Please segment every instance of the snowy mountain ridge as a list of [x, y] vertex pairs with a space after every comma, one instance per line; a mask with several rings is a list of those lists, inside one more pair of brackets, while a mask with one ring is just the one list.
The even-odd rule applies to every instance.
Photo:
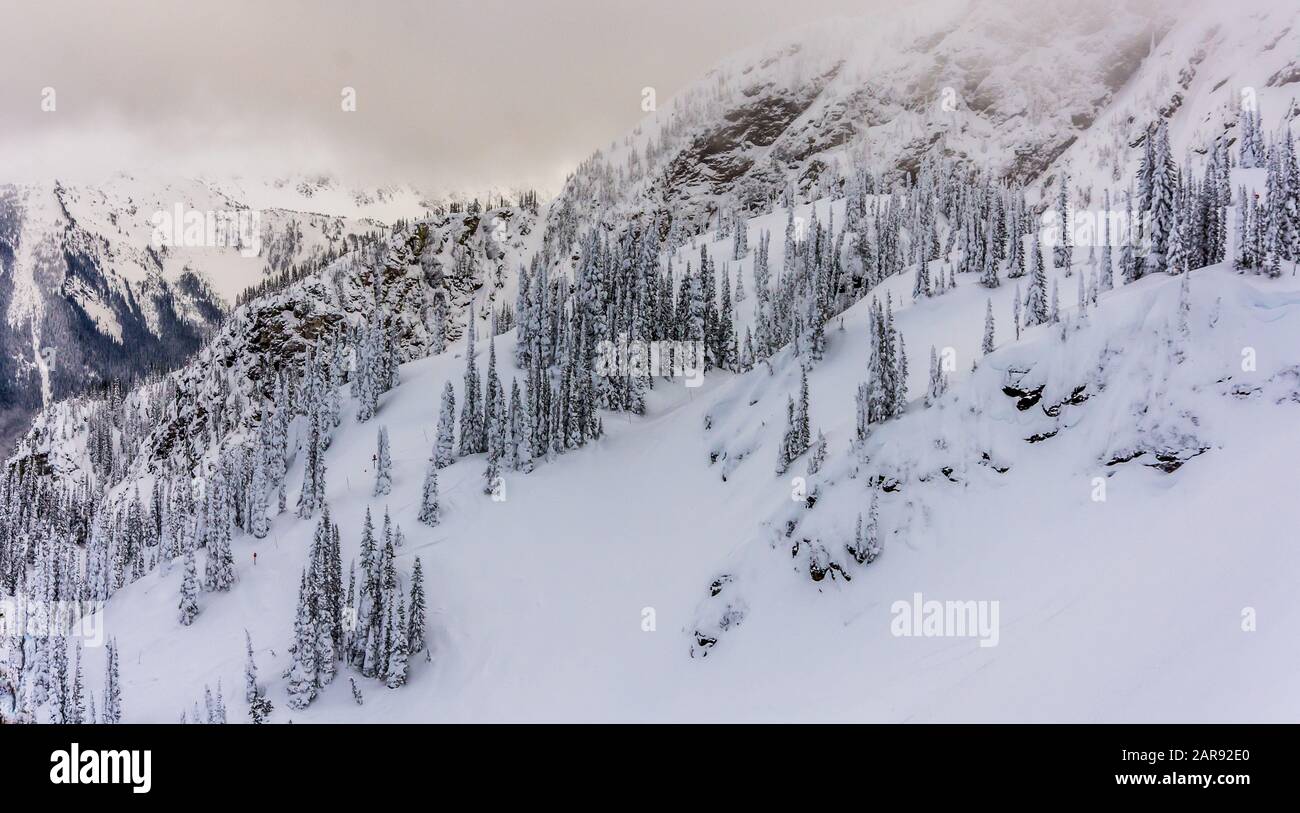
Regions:
[[[90, 601], [113, 646], [76, 649], [74, 673], [106, 674], [99, 719], [213, 721], [197, 701], [223, 685], [233, 715], [285, 720], [1270, 720], [1299, 718], [1292, 641], [1300, 624], [1286, 578], [1300, 563], [1287, 535], [1300, 386], [1300, 231], [1288, 57], [1290, 16], [1181, 14], [1162, 4], [1143, 16], [1064, 16], [1065, 34], [1013, 64], [1025, 71], [1060, 50], [1060, 74], [1012, 84], [990, 54], [1038, 31], [1008, 11], [973, 7], [898, 53], [851, 62], [832, 47], [767, 49], [737, 58], [669, 108], [679, 124], [641, 131], [584, 164], [555, 203], [416, 217], [237, 307], [188, 365], [124, 393], [59, 401], [41, 412], [9, 461], [0, 501], [17, 531], [0, 540], [0, 590]], [[1052, 246], [1040, 215], [1065, 170], [1067, 208], [1143, 183], [1144, 239]], [[57, 646], [17, 636], [0, 653], [0, 714], [66, 721]], [[592, 368], [597, 342], [620, 337], [702, 345], [710, 368], [698, 390], [672, 378], [632, 379]], [[1244, 87], [1262, 97], [1260, 132], [1228, 109]], [[973, 611], [976, 624], [954, 632], [925, 602]], [[1268, 167], [1248, 165], [1246, 140], [1264, 137]], [[1251, 43], [1270, 43], [1250, 65], [1230, 64]], [[960, 88], [955, 110], [932, 109], [946, 87]], [[230, 690], [253, 664], [245, 699]]]

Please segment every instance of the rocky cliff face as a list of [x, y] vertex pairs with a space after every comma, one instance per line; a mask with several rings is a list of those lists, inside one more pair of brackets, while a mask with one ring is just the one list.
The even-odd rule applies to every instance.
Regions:
[[826, 195], [858, 168], [879, 174], [914, 171], [926, 153], [968, 159], [1014, 183], [1026, 185], [1038, 179], [1112, 104], [1118, 92], [1141, 71], [1153, 48], [1173, 26], [1168, 4], [979, 3], [924, 32], [916, 32], [903, 17], [839, 20], [795, 32], [786, 40], [732, 57], [654, 113], [614, 148], [596, 153], [573, 175], [552, 211], [552, 245], [571, 245], [572, 220], [591, 221], [617, 210], [671, 212], [688, 233], [716, 226], [720, 213], [769, 211], [772, 200], [809, 200]]
[[[379, 224], [335, 216], [280, 210], [254, 210], [198, 181], [148, 182], [122, 176], [100, 185], [0, 185], [0, 398], [0, 443], [7, 448], [40, 406], [101, 386], [110, 381], [131, 381], [148, 372], [174, 368], [195, 352], [247, 286], [342, 250], [348, 237], [384, 230]], [[244, 236], [200, 230], [186, 234], [180, 224], [186, 216], [210, 220], [226, 214], [244, 219]], [[179, 211], [182, 219], [168, 235], [183, 238], [168, 245], [155, 238], [156, 226], [169, 224]]]
[[[122, 394], [128, 409], [149, 417], [138, 441], [128, 449], [117, 439], [117, 453], [125, 456], [122, 477], [160, 471], [195, 471], [216, 447], [212, 438], [238, 438], [258, 419], [260, 399], [273, 396], [273, 371], [293, 378], [301, 373], [310, 351], [364, 326], [376, 307], [376, 289], [400, 363], [427, 356], [434, 340], [435, 302], [442, 300], [448, 340], [462, 336], [469, 305], [477, 301], [479, 313], [495, 313], [506, 300], [502, 283], [507, 269], [527, 251], [537, 216], [529, 210], [506, 207], [474, 214], [456, 213], [402, 223], [390, 237], [362, 244], [303, 278], [233, 309], [212, 331], [204, 345], [173, 372], [154, 378]], [[75, 482], [90, 473], [85, 453], [91, 432], [86, 419], [105, 402], [88, 397], [64, 399], [39, 412], [16, 446], [15, 465], [31, 458], [57, 478]]]

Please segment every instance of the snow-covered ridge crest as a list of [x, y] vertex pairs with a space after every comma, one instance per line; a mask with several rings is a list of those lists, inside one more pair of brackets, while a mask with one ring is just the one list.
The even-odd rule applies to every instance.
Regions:
[[648, 211], [672, 215], [674, 233], [697, 234], [738, 209], [753, 214], [772, 210], [774, 203], [804, 202], [831, 195], [859, 168], [881, 174], [917, 171], [923, 157], [956, 157], [1018, 184], [1035, 180], [1104, 113], [1129, 81], [1150, 67], [1147, 55], [1175, 24], [1175, 3], [1011, 2], [954, 6], [929, 28], [919, 30], [906, 12], [818, 23], [732, 57], [645, 118], [632, 133], [586, 160], [569, 180], [550, 214], [548, 243], [558, 259], [572, 242], [576, 224]]
[[[31, 457], [64, 481], [123, 482], [120, 493], [130, 493], [125, 484], [165, 472], [202, 476], [204, 459], [210, 463], [224, 442], [240, 443], [261, 418], [260, 401], [274, 398], [276, 377], [299, 377], [310, 354], [344, 341], [364, 326], [378, 304], [386, 315], [389, 341], [398, 363], [415, 360], [461, 335], [468, 306], [477, 299], [481, 313], [494, 314], [506, 303], [503, 293], [505, 270], [527, 250], [536, 215], [530, 210], [506, 207], [475, 214], [457, 213], [400, 223], [392, 237], [365, 243], [301, 279], [256, 297], [231, 311], [205, 345], [177, 371], [110, 398], [76, 397], [51, 405], [34, 420], [9, 463], [14, 466]], [[116, 439], [118, 463], [114, 471], [99, 471], [88, 455], [94, 429], [87, 418], [103, 408], [118, 408], [117, 403], [144, 419], [137, 436]], [[350, 355], [339, 360], [337, 384], [345, 383]], [[435, 321], [442, 325], [442, 336], [435, 337]], [[157, 412], [158, 403], [169, 404], [166, 412]]]

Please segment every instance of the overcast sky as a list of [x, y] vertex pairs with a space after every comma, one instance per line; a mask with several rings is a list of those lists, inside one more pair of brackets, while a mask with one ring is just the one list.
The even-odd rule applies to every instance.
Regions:
[[[0, 182], [51, 179], [94, 180], [115, 171], [263, 175], [326, 169], [345, 179], [370, 183], [409, 181], [428, 191], [533, 185], [553, 192], [576, 162], [631, 128], [641, 116], [641, 88], [653, 85], [661, 103], [728, 54], [818, 18], [861, 14], [881, 0], [459, 0], [342, 2], [314, 0], [199, 0], [192, 2], [68, 0], [0, 0], [4, 39], [0, 62]], [[343, 87], [356, 89], [356, 113], [344, 113], [340, 106]], [[45, 88], [53, 88], [54, 112], [42, 111]]]

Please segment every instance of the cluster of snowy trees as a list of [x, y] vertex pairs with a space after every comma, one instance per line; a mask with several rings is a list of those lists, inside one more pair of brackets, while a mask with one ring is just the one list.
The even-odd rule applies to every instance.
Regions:
[[858, 564], [868, 565], [875, 561], [883, 551], [883, 543], [880, 538], [879, 503], [879, 489], [873, 487], [870, 505], [865, 524], [861, 513], [858, 514], [853, 540], [847, 545], [847, 550]]
[[801, 371], [800, 394], [798, 404], [792, 397], [788, 399], [786, 426], [778, 454], [776, 473], [780, 475], [785, 473], [791, 463], [809, 449], [811, 444], [811, 434], [809, 416], [809, 395], [807, 369]]
[[[1263, 167], [1266, 171], [1265, 193], [1262, 200], [1242, 186], [1238, 189], [1233, 264], [1237, 269], [1257, 269], [1272, 277], [1280, 276], [1282, 262], [1300, 263], [1300, 167], [1293, 138], [1288, 127], [1281, 137], [1272, 139], [1265, 150], [1257, 120], [1242, 136], [1239, 165], [1248, 168]], [[1219, 194], [1225, 198], [1231, 192], [1220, 187]], [[1189, 240], [1193, 251], [1196, 243], [1194, 234]]]
[[859, 385], [856, 395], [856, 442], [860, 445], [869, 435], [870, 427], [901, 414], [907, 404], [907, 361], [904, 339], [894, 326], [892, 301], [888, 296], [884, 306], [873, 297], [868, 333], [867, 378]]
[[[425, 635], [426, 608], [422, 564], [417, 557], [410, 579], [409, 595], [400, 590], [396, 562], [396, 548], [401, 546], [401, 532], [385, 512], [382, 538], [376, 539], [369, 509], [361, 532], [360, 563], [350, 566], [346, 594], [343, 587], [339, 527], [331, 521], [326, 505], [319, 520], [306, 567], [302, 573], [288, 669], [284, 675], [288, 682], [289, 708], [305, 709], [323, 688], [335, 680], [340, 664], [350, 666], [360, 675], [378, 680], [391, 689], [406, 684], [411, 657], [426, 650]], [[247, 679], [252, 693], [256, 692], [255, 672]]]
[[484, 492], [490, 494], [499, 489], [503, 470], [530, 472], [534, 466], [534, 448], [542, 454], [580, 447], [601, 434], [600, 422], [589, 400], [590, 376], [580, 379], [566, 368], [567, 375], [556, 382], [545, 378], [535, 369], [526, 382], [526, 393], [521, 390], [518, 380], [512, 380], [510, 398], [507, 403], [504, 385], [497, 371], [495, 332], [490, 336], [487, 372], [481, 388], [476, 356], [476, 332], [471, 318], [466, 333], [466, 361], [458, 448], [454, 434], [456, 402], [452, 384], [447, 382], [442, 396], [436, 437], [425, 479], [420, 519], [427, 524], [436, 524], [440, 510], [437, 501], [437, 470], [451, 464], [457, 457], [485, 453]]
[[191, 710], [182, 711], [180, 720], [181, 724], [226, 724], [228, 720], [227, 710], [223, 696], [221, 683], [218, 679], [215, 691], [207, 685], [204, 686], [202, 706], [196, 701]]
[[106, 663], [99, 706], [94, 692], [87, 684], [84, 665], [84, 646], [81, 637], [71, 633], [77, 610], [74, 601], [69, 612], [69, 606], [50, 605], [33, 607], [34, 612], [64, 613], [68, 617], [40, 619], [30, 629], [43, 630], [40, 634], [9, 637], [0, 659], [0, 723], [113, 724], [122, 722], [122, 704], [118, 647], [114, 638], [105, 641]]
[[[397, 353], [391, 319], [383, 302], [381, 272], [374, 272], [374, 301], [365, 322], [353, 329], [343, 322], [324, 326], [294, 364], [276, 363], [269, 352], [258, 357], [256, 402], [250, 405], [221, 367], [215, 364], [198, 379], [205, 393], [185, 436], [164, 438], [171, 445], [148, 477], [137, 479], [133, 488], [110, 499], [109, 489], [132, 473], [127, 467], [145, 444], [160, 442], [152, 433], [165, 414], [177, 412], [180, 395], [175, 375], [152, 380], [126, 395], [111, 386], [102, 401], [72, 404], [68, 414], [85, 413], [88, 470], [72, 481], [51, 478], [29, 456], [6, 471], [0, 490], [0, 593], [69, 606], [72, 622], [152, 570], [178, 561], [181, 572], [177, 623], [188, 627], [202, 610], [201, 593], [230, 591], [236, 580], [231, 541], [239, 532], [263, 539], [269, 532], [271, 516], [287, 511], [286, 474], [293, 454], [304, 460], [304, 482], [296, 504], [298, 517], [309, 518], [325, 506], [325, 452], [341, 419], [340, 385], [350, 380], [358, 400], [359, 419], [366, 420], [377, 411], [379, 395], [397, 383]], [[14, 715], [50, 716], [43, 677], [60, 648], [24, 631], [2, 642], [15, 669]], [[290, 448], [291, 434], [299, 437], [297, 450]]]
[[[646, 389], [655, 386], [654, 378], [618, 374], [596, 375], [595, 357], [601, 343], [694, 342], [703, 347], [707, 367], [736, 368], [737, 355], [730, 281], [724, 271], [721, 298], [718, 293], [718, 268], [702, 247], [700, 267], [693, 271], [689, 263], [680, 276], [661, 261], [660, 224], [652, 219], [649, 223], [633, 222], [613, 242], [603, 230], [593, 230], [580, 239], [579, 258], [572, 282], [563, 274], [553, 278], [545, 255], [537, 256], [529, 269], [522, 269], [515, 312], [517, 321], [515, 357], [517, 366], [529, 371], [530, 388], [538, 383], [542, 397], [551, 389], [550, 407], [562, 421], [562, 400], [576, 401], [578, 438], [556, 438], [552, 442], [571, 449], [596, 418], [585, 413], [587, 407], [642, 413]], [[533, 414], [543, 419], [542, 404], [533, 403]], [[535, 442], [536, 450], [552, 448]]]

